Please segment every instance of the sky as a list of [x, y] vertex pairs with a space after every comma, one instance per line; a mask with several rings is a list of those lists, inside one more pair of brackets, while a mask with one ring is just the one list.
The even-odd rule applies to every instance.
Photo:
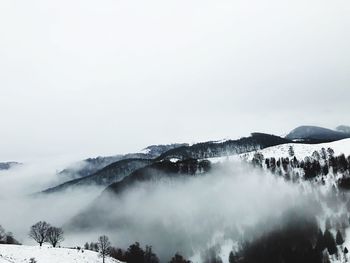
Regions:
[[254, 0], [150, 0], [146, 1], [128, 0], [32, 0], [1, 0], [0, 8], [0, 161], [22, 161], [53, 156], [73, 156], [79, 158], [137, 151], [151, 144], [182, 142], [193, 142], [246, 136], [255, 131], [283, 134], [300, 125], [307, 124], [333, 128], [341, 124], [350, 124], [349, 109], [350, 85], [350, 2], [346, 0], [268, 0], [264, 1]]

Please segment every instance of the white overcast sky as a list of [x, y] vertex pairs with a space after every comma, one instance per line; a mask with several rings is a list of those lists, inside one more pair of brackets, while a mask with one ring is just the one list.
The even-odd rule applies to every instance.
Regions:
[[225, 138], [237, 138], [255, 131], [283, 134], [300, 124], [314, 124], [333, 128], [339, 124], [350, 124], [349, 110], [350, 88], [350, 2], [346, 0], [211, 0], [58, 0], [0, 0], [0, 160], [24, 160], [37, 157], [73, 154], [86, 157], [136, 151], [150, 144], [200, 141]]

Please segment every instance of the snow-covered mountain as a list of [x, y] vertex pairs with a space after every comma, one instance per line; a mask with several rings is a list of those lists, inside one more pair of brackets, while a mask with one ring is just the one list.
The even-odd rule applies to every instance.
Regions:
[[[334, 150], [334, 155], [346, 154], [346, 156], [350, 155], [350, 139], [345, 139], [337, 141], [328, 143], [314, 144], [290, 143], [266, 148], [258, 151], [263, 154], [265, 158], [269, 158], [273, 157], [277, 159], [278, 158], [284, 158], [291, 157], [289, 151], [291, 146], [293, 149], [295, 157], [301, 160], [308, 156], [311, 156], [315, 151], [320, 152], [322, 148], [326, 149], [330, 148]], [[241, 156], [246, 156], [252, 158], [255, 152], [251, 152], [246, 154], [242, 154]]]
[[65, 170], [60, 173], [61, 177], [71, 178], [70, 180], [66, 180], [61, 184], [52, 187], [43, 191], [45, 193], [52, 193], [71, 188], [94, 185], [107, 187], [109, 185], [120, 181], [135, 171], [153, 163], [166, 160], [177, 160], [200, 159], [216, 156], [220, 157], [229, 154], [238, 154], [261, 149], [274, 145], [278, 145], [291, 142], [291, 141], [274, 135], [259, 133], [254, 133], [250, 136], [235, 140], [228, 140], [204, 142], [191, 145], [185, 144], [153, 145], [144, 149], [142, 153], [134, 154], [127, 154], [122, 156], [93, 158], [85, 160], [82, 164]]
[[208, 158], [211, 163], [222, 163], [228, 161], [235, 161], [243, 159], [251, 161], [257, 152], [262, 154], [266, 158], [276, 158], [274, 159], [283, 158], [291, 158], [290, 153], [291, 146], [294, 152], [293, 157], [295, 156], [297, 159], [302, 160], [306, 157], [311, 156], [315, 151], [320, 152], [323, 147], [326, 151], [329, 147], [334, 150], [334, 155], [338, 155], [343, 154], [347, 156], [350, 155], [350, 139], [344, 139], [338, 141], [327, 143], [314, 144], [296, 143], [288, 143], [275, 146], [269, 147], [256, 151], [252, 151], [238, 155], [229, 155], [220, 157]]
[[[221, 180], [227, 180], [221, 174], [225, 169], [235, 165], [242, 166], [239, 162], [226, 165], [230, 160], [243, 161], [243, 165], [237, 173], [247, 175], [252, 170], [264, 176], [274, 176], [288, 185], [293, 185], [301, 189], [300, 193], [313, 195], [313, 200], [322, 211], [318, 211], [314, 227], [325, 233], [324, 225], [327, 219], [331, 219], [331, 226], [329, 230], [335, 238], [340, 230], [345, 241], [344, 246], [350, 244], [350, 227], [349, 223], [350, 195], [345, 194], [350, 188], [350, 138], [322, 143], [293, 141], [280, 137], [266, 134], [256, 133], [251, 136], [237, 140], [228, 140], [217, 142], [212, 141], [191, 145], [182, 145], [163, 152], [168, 147], [152, 146], [140, 154], [146, 155], [152, 153], [161, 155], [153, 159], [127, 159], [114, 162], [90, 175], [70, 181], [46, 191], [47, 193], [56, 192], [78, 186], [81, 191], [89, 188], [83, 188], [92, 184], [101, 186], [100, 190], [105, 189], [100, 196], [82, 207], [78, 207], [63, 221], [62, 226], [66, 233], [72, 234], [82, 232], [94, 231], [101, 226], [106, 227], [105, 232], [112, 236], [118, 231], [130, 231], [140, 226], [144, 216], [157, 210], [157, 202], [168, 194], [168, 186], [182, 186], [176, 189], [182, 188], [191, 181], [195, 187], [203, 188], [196, 185], [201, 182], [201, 178], [212, 178], [212, 183]], [[16, 251], [16, 246], [8, 246], [5, 250], [0, 246], [0, 263], [7, 262], [24, 262], [34, 256], [38, 262], [99, 262], [86, 256], [92, 251], [63, 250], [20, 246], [20, 252]], [[136, 209], [142, 219], [133, 221], [135, 214], [134, 210], [129, 214], [128, 209], [135, 207], [134, 198], [143, 193], [158, 193], [162, 194], [155, 197], [151, 196], [151, 206], [142, 198], [136, 202], [143, 209]], [[168, 250], [164, 249], [153, 237], [153, 228], [148, 228], [150, 241], [145, 239], [141, 242], [149, 242], [157, 248], [163, 259], [167, 259], [170, 255]], [[331, 262], [345, 262], [345, 255], [341, 255], [343, 246], [338, 244], [337, 250], [339, 255], [338, 260], [334, 253], [329, 257]], [[46, 258], [48, 253], [65, 253], [58, 258], [75, 256], [65, 261], [57, 261]], [[91, 164], [97, 164], [94, 169], [101, 164], [105, 165], [105, 160], [97, 158]], [[159, 225], [152, 219], [149, 224], [159, 232]], [[171, 244], [168, 249], [178, 249], [178, 244]], [[185, 192], [175, 192], [176, 199]], [[169, 233], [168, 228], [164, 227], [162, 234]], [[140, 240], [131, 236], [129, 242]], [[315, 240], [314, 230], [309, 237]], [[65, 191], [62, 196], [69, 195], [71, 191]], [[84, 254], [85, 258], [76, 258], [76, 256]], [[21, 259], [14, 256], [25, 254]], [[191, 197], [193, 188], [189, 190], [189, 197]], [[171, 206], [174, 202], [170, 200], [167, 205]], [[235, 239], [237, 234], [229, 232]], [[232, 189], [226, 189], [229, 193]], [[180, 202], [180, 208], [184, 202]], [[52, 195], [53, 200], [57, 197]]]
[[[102, 262], [102, 258], [100, 258], [98, 253], [88, 250], [82, 250], [63, 248], [54, 248], [46, 246], [41, 247], [37, 246], [13, 245], [0, 245], [0, 263], [29, 263], [31, 258], [34, 258], [36, 263], [98, 263]], [[120, 263], [120, 261], [107, 257], [106, 259], [106, 263]]]

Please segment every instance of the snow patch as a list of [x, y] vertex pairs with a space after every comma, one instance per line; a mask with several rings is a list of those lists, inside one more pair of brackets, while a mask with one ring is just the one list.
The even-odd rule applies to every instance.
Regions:
[[[101, 263], [103, 258], [99, 257], [99, 253], [87, 250], [82, 250], [63, 248], [54, 248], [47, 246], [40, 247], [38, 246], [11, 245], [10, 245], [0, 245], [0, 263], [24, 263], [30, 262], [30, 258], [35, 258], [37, 263], [74, 263], [78, 262], [83, 263]], [[120, 261], [107, 257], [105, 263], [121, 263]]]

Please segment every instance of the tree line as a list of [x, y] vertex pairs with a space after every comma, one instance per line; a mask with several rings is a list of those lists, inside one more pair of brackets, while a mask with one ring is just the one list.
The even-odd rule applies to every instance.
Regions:
[[[132, 244], [125, 250], [112, 246], [107, 236], [104, 235], [99, 237], [97, 242], [86, 242], [84, 246], [84, 250], [90, 250], [98, 252], [104, 263], [107, 256], [111, 257], [120, 261], [130, 263], [160, 263], [159, 258], [153, 250], [152, 246], [147, 245], [143, 249], [138, 241]], [[181, 254], [177, 253], [170, 259], [169, 263], [191, 263], [191, 261], [185, 259]]]
[[240, 244], [240, 248], [236, 251], [231, 251], [229, 258], [229, 263], [254, 263], [258, 262], [289, 263], [330, 263], [330, 259], [335, 260], [347, 261], [348, 248], [344, 246], [344, 242], [343, 233], [337, 229], [335, 237], [332, 233], [330, 222], [326, 222], [325, 230], [323, 232], [318, 225], [316, 218], [312, 216], [305, 216], [296, 211], [286, 213], [283, 218], [284, 223], [282, 227], [275, 228], [271, 231], [267, 231], [251, 241], [244, 241]]
[[273, 173], [285, 177], [286, 179], [295, 181], [298, 180], [302, 177], [307, 180], [314, 180], [320, 179], [323, 184], [325, 183], [325, 177], [331, 172], [334, 174], [339, 174], [343, 176], [337, 183], [340, 188], [346, 189], [350, 189], [350, 156], [346, 157], [343, 153], [336, 157], [333, 148], [324, 149], [323, 147], [320, 151], [314, 151], [311, 156], [307, 156], [303, 160], [299, 160], [295, 155], [293, 146], [290, 146], [288, 152], [290, 157], [278, 158], [273, 157], [269, 158], [265, 158], [263, 154], [259, 152], [255, 153], [251, 161], [252, 164], [257, 167], [264, 167]]
[[6, 232], [4, 228], [0, 225], [0, 244], [14, 244], [19, 245], [20, 243], [14, 238], [12, 233], [10, 232]]

